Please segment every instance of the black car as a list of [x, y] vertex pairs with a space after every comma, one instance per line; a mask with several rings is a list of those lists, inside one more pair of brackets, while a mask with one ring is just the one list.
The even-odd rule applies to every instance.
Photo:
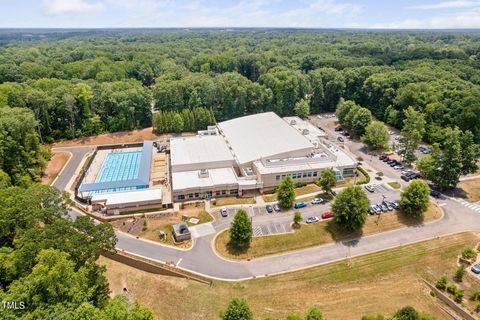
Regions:
[[394, 160], [393, 161], [393, 162], [389, 164], [391, 167], [395, 167], [395, 166], [400, 164], [398, 161]]
[[335, 130], [337, 132], [339, 132], [343, 131], [343, 128], [341, 127], [336, 127]]
[[391, 160], [387, 161], [387, 164], [390, 165], [397, 162], [396, 160]]
[[338, 195], [337, 194], [337, 192], [333, 190], [332, 189], [331, 194], [334, 196]]
[[277, 212], [281, 211], [280, 210], [280, 207], [278, 203], [276, 203], [273, 205], [273, 209]]
[[266, 209], [268, 213], [272, 213], [273, 211], [273, 207], [270, 205], [266, 205]]
[[437, 199], [441, 197], [441, 193], [438, 191], [434, 190], [430, 190], [430, 195], [435, 198], [437, 198]]
[[407, 175], [401, 175], [401, 179], [407, 182], [410, 181], [410, 177]]

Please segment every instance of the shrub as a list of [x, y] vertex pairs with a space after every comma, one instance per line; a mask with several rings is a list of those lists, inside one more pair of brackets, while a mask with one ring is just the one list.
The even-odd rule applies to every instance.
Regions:
[[457, 281], [461, 282], [462, 281], [466, 271], [466, 267], [464, 265], [460, 265], [462, 266], [459, 266], [455, 273], [455, 277]]
[[443, 276], [439, 278], [436, 284], [436, 288], [443, 291], [447, 288], [447, 285], [448, 281], [446, 276]]
[[303, 182], [297, 182], [294, 184], [295, 188], [299, 188], [307, 186], [307, 183]]
[[476, 291], [472, 294], [471, 299], [471, 300], [476, 301], [480, 301], [480, 291]]
[[465, 259], [471, 260], [471, 259], [475, 258], [477, 254], [475, 250], [470, 246], [466, 246], [462, 252], [462, 257]]
[[446, 291], [451, 294], [455, 294], [456, 293], [458, 289], [456, 285], [454, 284], [450, 284], [452, 285], [448, 285], [446, 288]]
[[454, 299], [457, 303], [461, 303], [463, 299], [464, 295], [464, 291], [460, 289], [457, 289], [457, 290], [454, 295]]
[[480, 303], [478, 303], [475, 308], [476, 313], [477, 312], [480, 312]]
[[143, 226], [142, 230], [144, 231], [147, 230], [147, 221], [146, 218], [143, 222]]
[[379, 175], [380, 177], [385, 175], [384, 174], [383, 172], [378, 172], [376, 173], [378, 177]]
[[293, 221], [293, 223], [296, 225], [300, 225], [298, 224], [302, 221], [302, 217], [300, 211], [298, 211], [298, 210], [294, 212]]
[[363, 174], [365, 178], [356, 182], [356, 185], [360, 185], [367, 184], [370, 182], [370, 177], [366, 170], [359, 166], [357, 168], [358, 172], [359, 171]]

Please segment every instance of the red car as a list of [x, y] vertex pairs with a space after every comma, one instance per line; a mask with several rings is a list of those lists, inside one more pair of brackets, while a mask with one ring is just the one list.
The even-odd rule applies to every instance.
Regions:
[[334, 216], [335, 215], [331, 212], [325, 212], [321, 215], [322, 219], [324, 219], [333, 218]]

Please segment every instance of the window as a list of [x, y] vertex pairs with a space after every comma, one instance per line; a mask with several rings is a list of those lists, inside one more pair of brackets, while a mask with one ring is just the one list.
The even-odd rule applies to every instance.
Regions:
[[196, 199], [197, 198], [199, 197], [199, 193], [196, 193], [194, 194]]
[[303, 174], [303, 178], [306, 178], [307, 177], [307, 173], [305, 171]]
[[318, 176], [318, 172], [316, 171], [314, 172], [313, 173], [313, 177], [317, 177]]
[[221, 194], [224, 195], [226, 195], [226, 190], [222, 190]]
[[312, 172], [308, 172], [308, 177], [312, 177]]
[[283, 175], [281, 176], [282, 180], [285, 178], [285, 175]]
[[295, 179], [297, 178], [297, 174], [295, 172], [293, 175], [292, 173], [292, 178]]
[[280, 180], [280, 175], [277, 175], [276, 178], [276, 180]]
[[185, 199], [185, 195], [178, 195], [177, 198], [179, 200], [184, 200]]
[[234, 190], [230, 190], [230, 195], [238, 195], [238, 190], [236, 189], [232, 189]]
[[193, 193], [189, 193], [188, 197], [191, 198], [195, 197], [194, 196], [194, 194]]
[[346, 168], [344, 169], [343, 170], [343, 175], [353, 175], [354, 173], [354, 169], [352, 168]]
[[221, 194], [221, 192], [220, 191], [216, 191], [216, 196], [220, 196]]

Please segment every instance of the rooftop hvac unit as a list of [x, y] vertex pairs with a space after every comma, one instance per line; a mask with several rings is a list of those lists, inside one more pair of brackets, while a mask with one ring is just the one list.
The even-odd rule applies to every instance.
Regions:
[[297, 123], [295, 119], [293, 119], [290, 121], [290, 125], [296, 125], [296, 123]]
[[206, 169], [201, 169], [199, 172], [199, 177], [202, 178], [208, 178], [209, 176], [208, 170]]
[[308, 135], [309, 134], [309, 130], [307, 129], [303, 129], [302, 132], [303, 135]]

